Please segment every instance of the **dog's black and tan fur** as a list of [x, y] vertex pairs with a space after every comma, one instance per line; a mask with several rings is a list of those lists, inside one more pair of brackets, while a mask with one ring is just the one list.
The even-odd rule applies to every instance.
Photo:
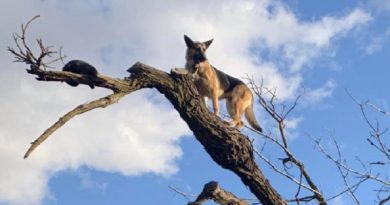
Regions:
[[219, 99], [226, 99], [226, 107], [228, 112], [232, 119], [231, 125], [241, 128], [243, 124], [241, 117], [244, 112], [251, 127], [261, 132], [262, 132], [262, 129], [256, 121], [253, 110], [253, 96], [251, 91], [242, 81], [227, 74], [217, 69], [210, 64], [205, 54], [207, 49], [213, 41], [213, 39], [203, 42], [195, 42], [185, 35], [184, 34], [184, 39], [187, 46], [186, 57], [186, 63], [185, 67], [189, 73], [193, 74], [195, 78], [195, 84], [201, 97], [209, 97], [212, 101], [215, 114], [219, 115]]

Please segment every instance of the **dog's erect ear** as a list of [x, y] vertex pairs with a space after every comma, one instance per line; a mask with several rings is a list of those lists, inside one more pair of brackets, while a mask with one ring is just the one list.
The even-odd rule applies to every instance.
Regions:
[[184, 35], [184, 39], [186, 44], [188, 48], [192, 48], [194, 44], [193, 40], [186, 35]]
[[213, 41], [213, 39], [209, 40], [202, 43], [206, 46], [206, 50], [208, 48]]

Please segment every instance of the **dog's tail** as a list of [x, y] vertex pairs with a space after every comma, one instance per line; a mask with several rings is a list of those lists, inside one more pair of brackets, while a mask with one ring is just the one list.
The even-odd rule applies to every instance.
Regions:
[[255, 117], [253, 110], [253, 104], [249, 105], [245, 110], [245, 116], [247, 120], [253, 129], [257, 130], [257, 131], [261, 132], [263, 131], [259, 124], [258, 123]]

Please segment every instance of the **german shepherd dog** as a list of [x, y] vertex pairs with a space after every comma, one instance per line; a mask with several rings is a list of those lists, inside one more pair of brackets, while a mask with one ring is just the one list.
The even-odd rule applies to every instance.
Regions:
[[240, 118], [244, 112], [245, 116], [252, 128], [262, 133], [262, 129], [256, 121], [253, 110], [253, 95], [249, 88], [242, 81], [227, 74], [217, 69], [210, 64], [206, 56], [205, 52], [212, 42], [213, 39], [203, 42], [196, 42], [184, 34], [184, 39], [187, 47], [186, 56], [186, 62], [185, 66], [186, 70], [194, 76], [197, 89], [202, 98], [206, 97], [211, 98], [213, 105], [214, 112], [217, 116], [219, 113], [219, 99], [226, 99], [226, 107], [228, 112], [232, 119], [230, 125], [240, 128], [244, 125]]

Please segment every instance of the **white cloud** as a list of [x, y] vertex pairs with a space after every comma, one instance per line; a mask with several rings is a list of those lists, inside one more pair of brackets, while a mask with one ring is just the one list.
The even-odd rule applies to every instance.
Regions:
[[101, 191], [99, 192], [104, 192], [107, 190], [108, 184], [109, 183], [103, 182], [98, 182], [94, 181], [91, 177], [91, 175], [88, 171], [84, 170], [79, 170], [76, 174], [78, 175], [80, 179], [80, 183], [81, 189], [95, 189]]
[[323, 99], [331, 96], [333, 92], [336, 87], [336, 85], [335, 81], [331, 80], [328, 80], [324, 85], [318, 88], [314, 89], [308, 89], [304, 95], [303, 97], [304, 99], [304, 103], [309, 104], [314, 104], [322, 101]]
[[390, 33], [390, 27], [388, 28], [387, 28], [385, 32], [376, 36], [373, 37], [371, 41], [367, 46], [365, 49], [366, 53], [370, 55], [371, 55], [382, 50], [383, 46], [389, 41]]
[[[206, 40], [214, 37], [215, 41], [209, 50], [210, 61], [217, 67], [237, 77], [252, 75], [257, 79], [263, 78], [267, 87], [277, 87], [280, 99], [291, 99], [304, 83], [302, 68], [331, 47], [334, 40], [360, 25], [367, 23], [371, 16], [363, 10], [356, 9], [342, 16], [326, 16], [317, 21], [304, 22], [282, 4], [269, 1], [190, 1], [166, 1], [157, 3], [151, 0], [141, 1], [126, 1], [122, 0], [108, 1], [60, 1], [54, 0], [38, 1], [16, 0], [0, 2], [0, 16], [2, 28], [0, 35], [0, 45], [13, 45], [11, 33], [18, 30], [21, 24], [36, 14], [41, 14], [42, 18], [32, 24], [30, 34], [31, 38], [41, 37], [50, 45], [64, 45], [64, 51], [70, 59], [77, 58], [84, 59], [97, 67], [100, 72], [121, 77], [128, 74], [124, 71], [136, 61], [141, 61], [165, 70], [184, 65], [184, 57], [185, 47], [182, 34], [187, 34], [198, 40]], [[109, 108], [96, 110], [75, 119], [59, 130], [35, 151], [27, 161], [21, 158], [29, 143], [63, 114], [77, 105], [108, 93], [99, 89], [91, 91], [86, 85], [77, 89], [71, 88], [65, 84], [37, 82], [23, 70], [24, 65], [10, 63], [13, 59], [3, 48], [0, 52], [0, 74], [2, 99], [7, 99], [0, 102], [0, 150], [0, 203], [16, 205], [23, 204], [38, 204], [49, 193], [48, 180], [58, 171], [86, 166], [99, 170], [114, 172], [129, 176], [151, 173], [167, 176], [177, 171], [176, 159], [181, 158], [181, 150], [177, 143], [182, 135], [189, 134], [189, 130], [165, 99], [154, 91], [143, 91], [132, 94]], [[331, 94], [332, 86], [327, 84], [323, 89], [314, 90], [312, 95], [318, 100]], [[264, 49], [283, 54], [275, 60], [264, 59], [259, 55]], [[292, 68], [287, 72], [279, 67], [280, 61]], [[256, 52], [251, 52], [250, 48], [255, 48]]]
[[300, 71], [302, 67], [320, 55], [325, 49], [329, 49], [330, 45], [336, 37], [344, 34], [357, 26], [365, 24], [371, 20], [370, 14], [360, 9], [355, 9], [345, 16], [341, 17], [329, 16], [322, 17], [319, 21], [305, 22], [300, 22], [296, 15], [290, 12], [285, 7], [280, 7], [273, 12], [267, 15], [267, 18], [261, 22], [262, 27], [259, 30], [259, 38], [263, 39], [267, 48], [270, 48], [276, 50], [281, 49], [282, 51], [283, 58], [289, 61], [289, 66], [292, 72]]
[[299, 126], [302, 122], [305, 119], [302, 117], [290, 117], [285, 119], [285, 131], [286, 131], [285, 135], [291, 140], [293, 140], [297, 138], [299, 133], [298, 134], [297, 130]]

